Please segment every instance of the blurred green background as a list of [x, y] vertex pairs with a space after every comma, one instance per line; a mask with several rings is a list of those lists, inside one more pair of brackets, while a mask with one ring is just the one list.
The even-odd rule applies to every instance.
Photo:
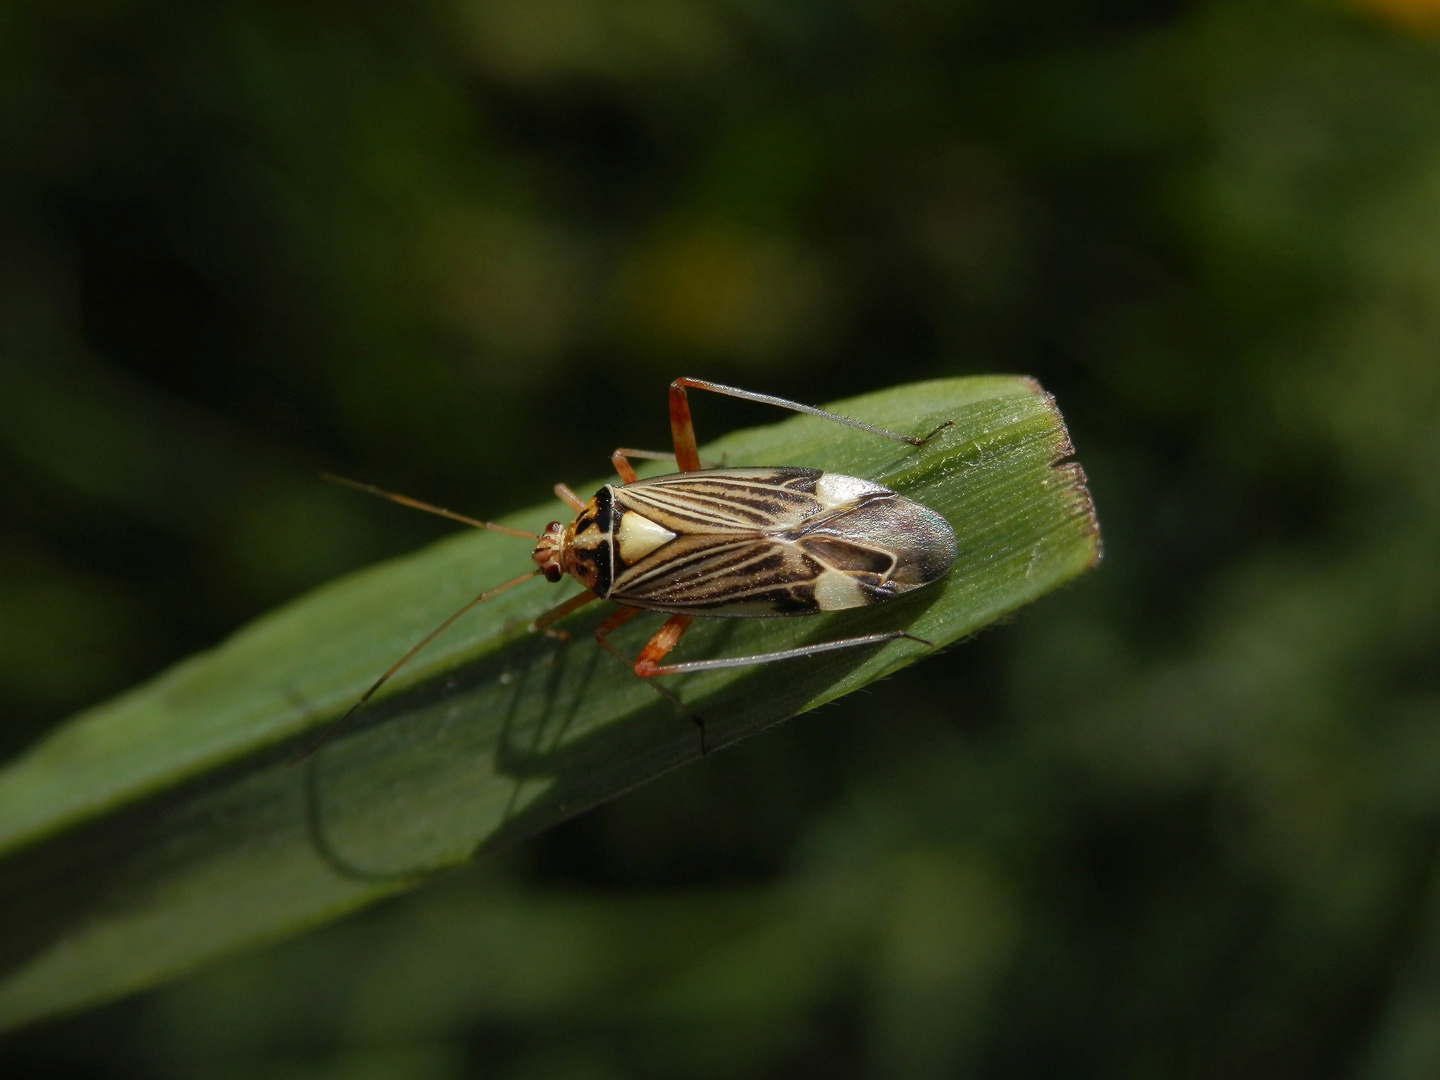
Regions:
[[[1102, 570], [976, 640], [398, 901], [144, 995], [0, 1039], [0, 1077], [404, 1080], [674, 1077], [1348, 1077], [1401, 1080], [1440, 1077], [1440, 7], [1434, 0], [851, 0], [72, 1], [13, 0], [0, 14], [0, 747], [10, 757], [72, 711], [117, 693], [318, 582], [441, 535], [443, 526], [317, 483], [325, 467], [477, 513], [503, 513], [602, 472], [614, 445], [665, 445], [664, 384], [691, 373], [814, 402], [925, 377], [986, 372], [1032, 373], [1058, 396], [1095, 492], [1108, 550]], [[696, 400], [701, 437], [777, 417], [738, 402]]]

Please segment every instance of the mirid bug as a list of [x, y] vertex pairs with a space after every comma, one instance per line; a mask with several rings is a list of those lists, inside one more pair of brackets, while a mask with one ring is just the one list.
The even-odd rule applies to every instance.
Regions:
[[[629, 458], [669, 459], [673, 455], [619, 448], [610, 457], [621, 483], [605, 485], [586, 503], [562, 483], [554, 491], [578, 513], [570, 523], [552, 522], [538, 535], [465, 516], [366, 484], [330, 477], [399, 503], [479, 528], [533, 540], [536, 569], [480, 594], [443, 622], [392, 665], [306, 753], [312, 753], [407, 662], [471, 608], [538, 575], [553, 583], [572, 576], [586, 590], [537, 618], [530, 629], [564, 638], [552, 624], [593, 601], [606, 600], [619, 605], [593, 632], [597, 643], [643, 678], [754, 665], [904, 639], [930, 644], [902, 631], [864, 635], [755, 655], [662, 664], [694, 617], [788, 617], [810, 615], [879, 603], [938, 580], [954, 562], [957, 541], [949, 524], [940, 514], [871, 481], [809, 468], [787, 467], [702, 468], [685, 391], [694, 388], [808, 414], [919, 448], [954, 422], [950, 420], [922, 436], [909, 436], [787, 400], [692, 378], [679, 378], [670, 385], [670, 421], [677, 472], [640, 480]], [[607, 639], [617, 628], [648, 609], [670, 615], [632, 662]], [[651, 683], [679, 708], [689, 711], [669, 690]], [[702, 753], [706, 751], [703, 721], [691, 714], [700, 728]]]

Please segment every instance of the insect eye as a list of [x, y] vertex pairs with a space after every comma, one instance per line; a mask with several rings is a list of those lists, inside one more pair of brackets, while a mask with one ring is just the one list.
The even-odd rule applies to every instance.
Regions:
[[558, 583], [564, 576], [560, 566], [551, 565], [544, 568], [543, 575], [548, 582], [553, 583]]
[[553, 521], [546, 525], [545, 531], [546, 533], [555, 534], [561, 532], [563, 529], [563, 524], [557, 521]]

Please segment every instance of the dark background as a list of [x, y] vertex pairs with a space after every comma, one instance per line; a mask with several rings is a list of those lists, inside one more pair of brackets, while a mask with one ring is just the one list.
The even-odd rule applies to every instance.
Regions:
[[[990, 372], [1032, 373], [1057, 395], [1094, 488], [1107, 549], [1100, 571], [969, 644], [668, 778], [406, 899], [153, 992], [0, 1040], [0, 1076], [178, 1078], [1073, 1077], [1348, 1077], [1407, 1080], [1440, 1075], [1440, 473], [1440, 7], [1431, 0], [894, 0], [360, 0], [352, 2], [13, 1], [0, 19], [0, 755], [13, 755], [73, 711], [123, 690], [318, 582], [441, 535], [443, 526], [317, 483], [325, 467], [485, 515], [537, 503], [553, 482], [599, 476], [612, 446], [665, 444], [664, 384], [691, 373], [814, 402], [920, 378]], [[701, 437], [772, 418], [765, 410], [707, 398], [696, 405]]]

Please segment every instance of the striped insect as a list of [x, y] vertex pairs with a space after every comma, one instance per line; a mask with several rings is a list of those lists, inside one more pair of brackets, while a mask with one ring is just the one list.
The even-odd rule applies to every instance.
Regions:
[[[670, 419], [677, 472], [639, 480], [630, 458], [670, 459], [673, 455], [619, 448], [610, 457], [621, 483], [604, 485], [587, 503], [562, 483], [554, 491], [578, 513], [570, 523], [552, 522], [538, 535], [468, 517], [369, 485], [331, 478], [391, 500], [479, 528], [533, 540], [536, 569], [480, 594], [427, 635], [385, 672], [306, 754], [311, 753], [423, 648], [475, 606], [538, 575], [553, 583], [572, 576], [585, 590], [537, 618], [530, 628], [560, 638], [568, 636], [552, 624], [590, 603], [603, 600], [619, 605], [593, 632], [597, 643], [643, 678], [746, 666], [905, 639], [931, 644], [902, 631], [863, 635], [755, 655], [662, 663], [695, 617], [787, 617], [817, 614], [879, 603], [938, 580], [955, 560], [956, 538], [940, 514], [869, 480], [799, 467], [703, 468], [700, 460], [686, 390], [698, 389], [805, 413], [919, 448], [954, 422], [950, 420], [922, 436], [905, 435], [787, 400], [692, 378], [679, 378], [670, 386]], [[632, 662], [608, 638], [620, 626], [647, 610], [670, 615]], [[705, 725], [670, 690], [651, 684], [698, 723], [705, 752]]]

